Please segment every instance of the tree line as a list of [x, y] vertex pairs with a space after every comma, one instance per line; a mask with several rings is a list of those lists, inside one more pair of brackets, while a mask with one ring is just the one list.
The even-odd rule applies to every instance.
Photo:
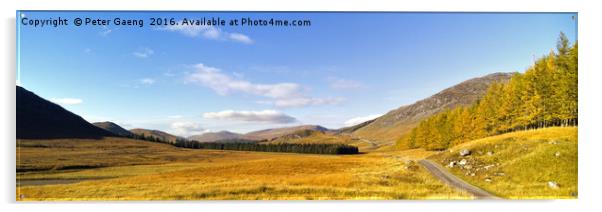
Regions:
[[302, 153], [313, 154], [358, 154], [359, 152], [358, 147], [344, 144], [288, 144], [284, 143], [280, 144], [259, 144], [249, 140], [241, 139], [235, 139], [223, 140], [223, 143], [213, 142], [200, 142], [183, 138], [178, 138], [173, 142], [150, 135], [146, 136], [141, 134], [132, 134], [129, 138], [148, 141], [152, 142], [170, 144], [181, 148], [204, 149], [229, 150], [244, 151], [278, 152]]
[[578, 88], [577, 84], [578, 64], [578, 43], [571, 45], [565, 35], [561, 33], [557, 43], [557, 49], [535, 61], [533, 65], [523, 73], [515, 73], [507, 83], [492, 83], [484, 96], [475, 103], [466, 107], [459, 107], [441, 112], [422, 121], [408, 134], [400, 139], [397, 144], [411, 148], [424, 148], [430, 150], [442, 150], [464, 142], [493, 135], [515, 131], [542, 128], [553, 126], [578, 126]]
[[[160, 137], [156, 137], [151, 135], [147, 135], [139, 134], [132, 133], [132, 134], [128, 136], [123, 136], [125, 137], [133, 139], [142, 140], [159, 143], [173, 144], [175, 143], [161, 138]], [[180, 139], [179, 137], [178, 139]]]
[[357, 147], [344, 144], [289, 144], [285, 143], [279, 144], [271, 144], [245, 143], [231, 143], [201, 142], [179, 139], [174, 143], [175, 147], [198, 149], [234, 150], [239, 151], [249, 151], [272, 152], [308, 153], [309, 154], [358, 154], [359, 152]]

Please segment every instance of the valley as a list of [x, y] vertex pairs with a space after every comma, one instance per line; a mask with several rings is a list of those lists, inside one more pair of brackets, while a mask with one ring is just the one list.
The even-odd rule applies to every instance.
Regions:
[[41, 200], [169, 200], [180, 199], [187, 200], [210, 199], [357, 199], [468, 199], [473, 198], [468, 194], [451, 188], [433, 177], [414, 161], [433, 154], [422, 150], [410, 150], [399, 152], [375, 152], [357, 155], [319, 155], [190, 149], [177, 148], [170, 145], [119, 138], [106, 138], [99, 140], [55, 140], [49, 141], [27, 140], [19, 140], [19, 152], [17, 180], [28, 182], [36, 180], [35, 184], [24, 183], [17, 188], [17, 199], [22, 201]]

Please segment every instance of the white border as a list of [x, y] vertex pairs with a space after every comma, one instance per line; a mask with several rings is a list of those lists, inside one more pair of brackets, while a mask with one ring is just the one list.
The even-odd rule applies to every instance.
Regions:
[[[0, 134], [4, 139], [0, 140], [3, 145], [1, 158], [3, 163], [1, 179], [3, 191], [0, 197], [2, 203], [2, 211], [43, 211], [47, 210], [101, 212], [126, 210], [145, 211], [196, 211], [215, 210], [238, 211], [312, 211], [316, 209], [327, 211], [442, 211], [509, 211], [513, 210], [528, 211], [577, 211], [600, 210], [599, 191], [602, 178], [600, 171], [602, 144], [598, 122], [602, 108], [600, 95], [602, 80], [600, 76], [601, 67], [598, 59], [602, 52], [600, 26], [600, 10], [595, 1], [547, 0], [496, 0], [490, 1], [468, 0], [424, 0], [392, 3], [386, 0], [348, 1], [323, 0], [317, 1], [292, 1], [262, 0], [256, 1], [234, 0], [208, 1], [178, 0], [117, 0], [7, 0], [1, 2], [2, 20], [2, 62], [3, 66], [0, 96], [3, 101], [0, 105]], [[15, 15], [17, 9], [32, 10], [179, 10], [274, 11], [467, 11], [490, 12], [578, 12], [579, 20], [580, 71], [579, 76], [579, 109], [580, 116], [579, 143], [579, 200], [533, 201], [480, 202], [472, 201], [340, 201], [318, 202], [274, 201], [174, 202], [125, 202], [111, 203], [95, 202], [73, 203], [15, 203], [14, 173], [15, 167], [14, 150], [15, 96]]]

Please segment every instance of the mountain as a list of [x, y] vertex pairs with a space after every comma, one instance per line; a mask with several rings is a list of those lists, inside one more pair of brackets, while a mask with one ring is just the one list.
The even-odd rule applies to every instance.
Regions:
[[112, 133], [116, 135], [125, 137], [129, 137], [133, 136], [133, 133], [112, 122], [107, 122], [97, 122], [92, 124], [96, 126]]
[[329, 144], [346, 143], [350, 143], [353, 139], [349, 136], [340, 134], [328, 133], [327, 131], [323, 131], [308, 129], [301, 129], [303, 130], [298, 130], [291, 133], [270, 140], [264, 143], [272, 143], [276, 144], [280, 143], [303, 144]]
[[348, 134], [352, 133], [357, 130], [365, 126], [370, 124], [376, 120], [377, 119], [372, 119], [353, 126], [345, 127], [339, 129], [333, 130], [335, 133], [342, 134]]
[[289, 134], [302, 130], [311, 130], [323, 132], [329, 132], [330, 130], [321, 126], [317, 125], [302, 125], [300, 126], [290, 127], [270, 129], [261, 130], [248, 133], [243, 135], [243, 138], [247, 139], [256, 140], [270, 140]]
[[106, 136], [114, 136], [113, 134], [91, 124], [79, 116], [67, 110], [56, 104], [44, 99], [29, 91], [17, 85], [16, 90], [16, 135], [17, 139], [47, 139], [70, 138], [84, 138], [99, 139]]
[[173, 143], [175, 143], [175, 142], [178, 137], [162, 131], [156, 130], [143, 129], [137, 128], [138, 129], [134, 129], [128, 130], [132, 133], [138, 135], [143, 135], [147, 137], [150, 136], [166, 141]]
[[218, 132], [210, 132], [199, 135], [195, 135], [188, 137], [188, 139], [193, 140], [200, 142], [213, 142], [223, 140], [230, 140], [237, 139], [241, 138], [242, 134], [235, 133], [227, 131], [222, 131]]
[[507, 82], [514, 73], [495, 73], [484, 76], [467, 80], [444, 90], [425, 99], [418, 101], [413, 104], [399, 107], [374, 120], [360, 124], [365, 126], [357, 127], [351, 127], [352, 130], [346, 129], [348, 134], [350, 130], [353, 136], [370, 140], [375, 143], [381, 145], [391, 145], [399, 138], [408, 132], [422, 120], [443, 110], [472, 104], [485, 94], [490, 84], [497, 82]]

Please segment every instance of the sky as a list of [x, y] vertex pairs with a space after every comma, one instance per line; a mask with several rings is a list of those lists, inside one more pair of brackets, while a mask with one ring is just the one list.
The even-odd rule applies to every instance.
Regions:
[[[577, 15], [573, 13], [316, 13], [186, 12], [109, 12], [17, 11], [17, 84], [64, 107], [91, 122], [112, 121], [127, 129], [138, 128], [156, 129], [183, 136], [226, 130], [240, 133], [269, 128], [313, 124], [335, 129], [369, 120], [401, 106], [413, 103], [468, 79], [496, 72], [523, 72], [538, 58], [554, 49], [560, 32], [564, 32], [572, 43], [577, 40]], [[311, 20], [310, 26], [149, 26], [152, 17], [173, 19], [178, 23], [185, 18], [194, 19], [217, 17], [226, 20], [246, 18], [256, 19]], [[88, 17], [95, 19], [142, 19], [145, 26], [82, 26], [36, 27], [21, 24], [22, 18], [42, 20], [59, 17], [71, 20]]]

